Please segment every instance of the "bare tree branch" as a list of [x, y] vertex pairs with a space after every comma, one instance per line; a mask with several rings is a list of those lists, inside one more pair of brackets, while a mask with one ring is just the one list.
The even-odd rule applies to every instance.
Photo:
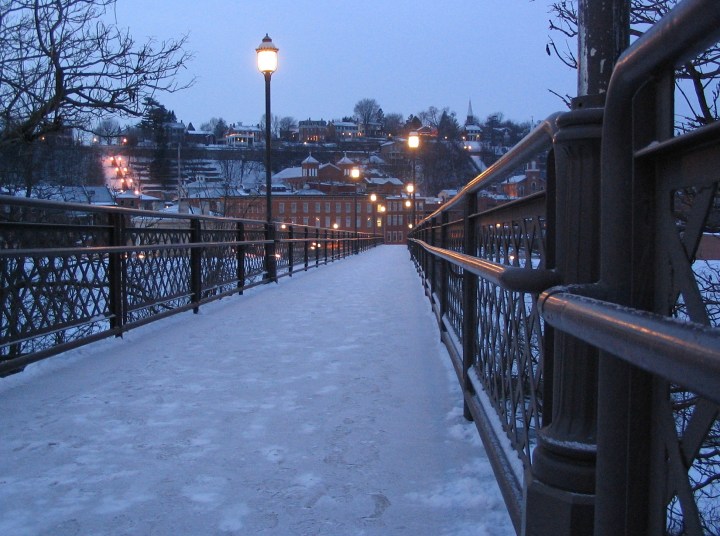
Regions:
[[[720, 77], [720, 42], [684, 65], [676, 74], [676, 84], [680, 93], [692, 111], [691, 116], [682, 118], [681, 129], [697, 127], [718, 120], [718, 99], [720, 91], [718, 84]], [[565, 41], [567, 51], [562, 51], [551, 36], [546, 46], [548, 54], [554, 54], [566, 65], [577, 69], [577, 60], [573, 51], [570, 47], [570, 41], [577, 37], [578, 27], [577, 0], [559, 0], [551, 3], [550, 12], [553, 17], [550, 21], [550, 30], [560, 35]], [[639, 37], [673, 8], [680, 0], [631, 0], [631, 9], [630, 16], [631, 28], [630, 32], [633, 37]], [[690, 91], [681, 85], [682, 80], [689, 80], [694, 88]]]
[[180, 83], [176, 77], [192, 57], [184, 48], [188, 37], [158, 42], [153, 40], [137, 44], [127, 31], [102, 20], [117, 0], [0, 0], [0, 145], [22, 142], [28, 143], [46, 134], [65, 128], [87, 129], [92, 121], [113, 114], [122, 117], [141, 116], [143, 101], [157, 92], [174, 92], [189, 86], [194, 82]]

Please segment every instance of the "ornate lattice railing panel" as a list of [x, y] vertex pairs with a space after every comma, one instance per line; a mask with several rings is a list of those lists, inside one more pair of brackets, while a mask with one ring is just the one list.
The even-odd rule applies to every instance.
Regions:
[[[304, 251], [312, 252], [316, 266], [319, 250], [329, 244], [334, 259], [352, 252], [350, 233], [319, 230], [328, 240], [317, 240], [315, 235], [289, 241], [289, 233], [279, 229], [272, 239], [268, 239], [267, 224], [261, 221], [186, 215], [169, 215], [144, 211], [61, 203], [2, 196], [0, 211], [0, 376], [21, 369], [26, 364], [70, 348], [188, 309], [197, 310], [202, 303], [236, 292], [270, 279], [291, 273], [290, 257], [293, 252], [293, 264], [305, 262]], [[268, 269], [266, 251], [277, 254], [274, 277]], [[364, 249], [379, 244], [380, 240], [363, 235]]]
[[74, 341], [108, 328], [109, 322], [107, 273], [108, 269], [108, 254], [65, 253], [61, 255], [23, 255], [1, 260], [0, 286], [4, 297], [0, 302], [0, 341], [3, 351], [0, 355], [5, 359], [37, 351], [51, 345]]
[[[656, 443], [652, 475], [665, 492], [661, 502], [665, 505], [665, 530], [668, 535], [701, 534], [720, 534], [720, 407], [675, 384], [658, 378], [655, 383]], [[658, 217], [664, 231], [658, 258], [661, 264], [659, 287], [664, 289], [658, 312], [671, 315], [680, 320], [720, 328], [719, 306], [720, 288], [720, 260], [697, 260], [697, 250], [704, 237], [720, 231], [720, 210], [718, 199], [720, 173], [713, 165], [698, 167], [687, 165], [679, 169], [695, 169], [695, 174], [686, 176], [671, 172], [661, 172], [659, 188], [672, 203], [658, 206]], [[698, 164], [700, 160], [692, 155], [673, 154], [672, 160]], [[713, 160], [705, 157], [701, 160], [711, 165]]]
[[477, 355], [474, 362], [480, 379], [499, 416], [502, 426], [526, 467], [530, 467], [532, 450], [535, 445], [536, 434], [541, 425], [542, 399], [541, 389], [543, 349], [542, 325], [536, 306], [537, 296], [509, 291], [481, 278], [478, 290], [478, 325]]

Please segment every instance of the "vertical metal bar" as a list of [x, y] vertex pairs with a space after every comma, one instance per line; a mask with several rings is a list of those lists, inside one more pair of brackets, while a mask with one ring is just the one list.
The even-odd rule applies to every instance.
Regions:
[[[237, 282], [237, 286], [241, 295], [244, 291], [245, 279], [245, 261], [246, 257], [245, 252], [245, 246], [239, 243], [236, 250], [237, 274], [236, 272]], [[245, 234], [244, 223], [239, 220], [236, 224], [236, 242], [243, 242], [245, 239]]]
[[[440, 317], [442, 317], [448, 309], [448, 304], [449, 298], [448, 294], [449, 290], [449, 280], [448, 282], [449, 273], [448, 262], [444, 260], [440, 260], [440, 278], [438, 291], [440, 296]], [[440, 241], [440, 247], [444, 249], [448, 249], [448, 236], [449, 214], [446, 210], [441, 216]]]
[[[431, 255], [420, 253], [423, 257], [423, 265], [424, 277], [430, 281], [430, 288], [431, 294], [437, 291], [436, 285], [437, 277], [438, 276], [436, 263]], [[437, 217], [433, 217], [430, 222], [429, 227], [426, 227], [425, 231], [427, 234], [426, 241], [431, 245], [436, 247], [438, 246], [436, 237], [437, 231], [437, 224], [438, 222]]]
[[[477, 346], [477, 330], [478, 316], [477, 312], [478, 288], [478, 277], [467, 270], [463, 270], [463, 301], [462, 310], [463, 316], [462, 320], [463, 324], [463, 369], [462, 382], [463, 393], [474, 395], [475, 393], [469, 374], [470, 368], [474, 365]], [[475, 256], [476, 242], [476, 231], [473, 217], [477, 210], [477, 194], [466, 195], [464, 219], [464, 253]], [[469, 422], [473, 420], [471, 411], [463, 396], [463, 410], [464, 416]]]
[[[543, 427], [538, 435], [538, 445], [534, 452], [531, 477], [526, 484], [526, 503], [524, 523], [527, 534], [580, 536], [592, 534], [596, 480], [597, 350], [566, 334], [556, 331], [554, 335], [552, 382], [552, 416], [549, 424]], [[599, 207], [600, 145], [603, 108], [581, 107], [558, 118], [559, 130], [555, 136], [554, 157], [557, 172], [555, 184], [555, 214], [550, 216], [554, 222], [555, 269], [561, 275], [563, 284], [595, 283], [599, 276]]]
[[266, 240], [268, 241], [265, 246], [265, 282], [273, 281], [277, 282], [277, 265], [275, 253], [275, 228], [272, 215], [272, 183], [271, 179], [272, 169], [271, 160], [272, 156], [271, 133], [271, 78], [272, 72], [264, 72], [265, 86], [265, 152], [266, 198]]
[[[598, 410], [598, 473], [604, 475], [597, 484], [596, 533], [600, 535], [630, 535], [650, 533], [650, 518], [664, 518], [665, 504], [664, 498], [658, 503], [649, 500], [651, 475], [664, 470], [664, 462], [653, 471], [652, 466], [653, 377], [610, 355], [601, 354], [599, 373], [600, 404]], [[632, 224], [627, 234], [628, 249], [625, 255], [634, 261], [622, 287], [633, 289], [630, 306], [643, 310], [655, 310], [656, 277], [662, 278], [655, 269], [655, 241], [646, 238], [659, 235], [654, 208], [656, 197], [655, 163], [633, 165], [633, 198], [631, 219]], [[672, 101], [674, 81], [671, 75], [655, 83], [646, 85], [636, 97], [633, 107], [634, 142], [642, 146], [654, 140], [663, 140], [672, 136], [674, 108]]]
[[289, 274], [291, 278], [293, 273], [294, 259], [294, 252], [295, 244], [293, 240], [294, 236], [294, 226], [290, 224], [289, 229], [289, 241], [290, 241], [288, 246], [289, 252], [288, 251]]
[[[195, 306], [192, 311], [196, 314], [199, 312], [199, 303], [201, 299], [202, 289], [202, 257], [204, 248], [198, 247], [190, 247], [190, 279], [191, 301]], [[201, 229], [201, 221], [195, 218], [191, 220], [191, 245], [199, 244], [202, 242]]]
[[324, 264], [327, 265], [328, 263], [328, 248], [329, 244], [328, 237], [328, 231], [329, 230], [325, 229], [324, 234], [324, 243], [323, 241], [324, 249]]
[[304, 228], [304, 248], [303, 252], [304, 260], [304, 270], [307, 271], [309, 263], [309, 246], [308, 242], [309, 234], [309, 229], [306, 225]]
[[[121, 336], [126, 314], [124, 286], [123, 263], [122, 257], [124, 254], [120, 252], [113, 252], [109, 253], [108, 268], [109, 299], [110, 325], [111, 330], [115, 331], [117, 337]], [[109, 213], [109, 218], [111, 226], [110, 243], [111, 246], [119, 246], [123, 245], [124, 225], [123, 215], [117, 212]]]
[[265, 283], [274, 281], [277, 282], [277, 265], [275, 253], [276, 251], [276, 232], [274, 222], [265, 222], [265, 271], [266, 269], [265, 277]]
[[[556, 219], [557, 209], [556, 202], [557, 198], [556, 191], [556, 173], [555, 150], [553, 147], [548, 154], [546, 172], [547, 176], [546, 191], [546, 204], [545, 211], [546, 225], [545, 248], [545, 261], [547, 269], [556, 269], [556, 247], [557, 225]], [[542, 399], [541, 428], [547, 426], [552, 422], [553, 402], [554, 345], [555, 331], [547, 322], [543, 331], [543, 338], [544, 352], [542, 366], [542, 374], [543, 380], [541, 389]]]
[[578, 0], [578, 96], [604, 96], [607, 92], [613, 68], [619, 56], [629, 43], [629, 27], [630, 0]]
[[315, 233], [315, 266], [317, 267], [319, 266], [320, 248], [320, 232], [319, 228], [316, 228]]

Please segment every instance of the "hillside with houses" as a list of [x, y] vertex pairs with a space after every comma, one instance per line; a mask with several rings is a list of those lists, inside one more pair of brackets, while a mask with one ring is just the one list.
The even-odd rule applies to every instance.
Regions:
[[[296, 121], [278, 120], [271, 137], [273, 218], [282, 223], [383, 233], [388, 243], [404, 243], [408, 229], [490, 166], [527, 132], [531, 125], [515, 125], [496, 114], [481, 122], [474, 116], [469, 103], [467, 117], [462, 125], [445, 109], [434, 122], [431, 114], [410, 117], [403, 123], [383, 122], [381, 109], [375, 121], [346, 116], [340, 120], [308, 119]], [[166, 210], [258, 219], [266, 219], [265, 138], [262, 126], [214, 121], [197, 128], [178, 119], [156, 102], [137, 127], [106, 129], [103, 135], [94, 137], [90, 143], [79, 143], [70, 136], [58, 136], [44, 141], [42, 162], [54, 163], [34, 169], [33, 196], [153, 210]], [[543, 162], [532, 162], [482, 198], [483, 209], [545, 189]], [[5, 193], [22, 193], [28, 181], [16, 179], [22, 173], [6, 165], [3, 184]], [[417, 149], [407, 145], [411, 134], [419, 139]], [[58, 173], [58, 162], [68, 162], [63, 173]]]

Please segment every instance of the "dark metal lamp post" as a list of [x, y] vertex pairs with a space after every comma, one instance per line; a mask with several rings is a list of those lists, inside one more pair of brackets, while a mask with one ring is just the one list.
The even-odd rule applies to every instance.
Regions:
[[416, 182], [416, 156], [419, 145], [419, 135], [417, 131], [410, 131], [408, 138], [408, 146], [413, 155], [412, 166], [412, 184], [407, 187], [408, 192], [412, 195], [412, 227], [414, 228], [416, 224], [416, 206], [415, 202]]
[[266, 244], [265, 253], [266, 280], [272, 281], [277, 279], [274, 237], [274, 225], [272, 220], [271, 175], [271, 112], [270, 83], [272, 74], [276, 71], [278, 63], [278, 50], [267, 33], [256, 50], [258, 70], [264, 75], [265, 81], [265, 161], [266, 183], [266, 202], [267, 240], [271, 242]]
[[411, 199], [407, 201], [407, 205], [411, 207], [411, 220], [409, 226], [410, 231], [414, 228], [416, 221], [415, 195], [415, 188], [414, 184], [408, 184], [406, 188], [408, 194]]
[[354, 214], [354, 246], [353, 250], [355, 254], [359, 254], [358, 237], [358, 209], [357, 211], [358, 200], [357, 191], [358, 185], [356, 181], [360, 178], [360, 171], [358, 167], [353, 167], [351, 171], [351, 177], [353, 181], [353, 192]]

